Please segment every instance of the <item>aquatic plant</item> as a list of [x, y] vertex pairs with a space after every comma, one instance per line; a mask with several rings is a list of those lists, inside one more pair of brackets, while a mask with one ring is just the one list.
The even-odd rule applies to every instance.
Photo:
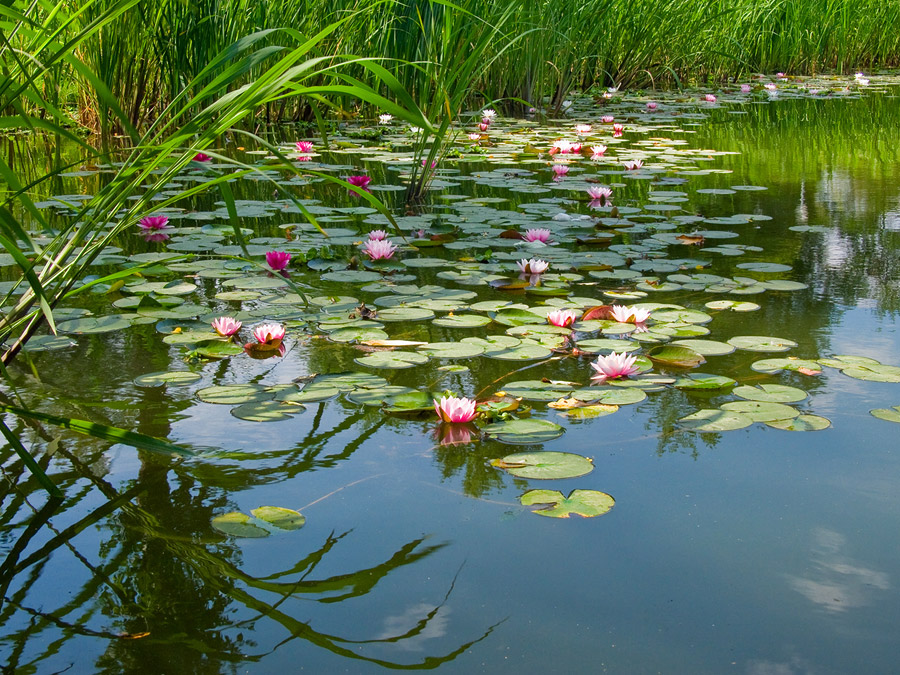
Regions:
[[547, 314], [547, 320], [550, 325], [561, 327], [570, 327], [578, 317], [578, 313], [570, 309], [560, 309], [558, 310], [553, 310]]
[[464, 423], [469, 422], [475, 418], [476, 414], [476, 400], [463, 397], [458, 397], [447, 395], [433, 401], [435, 412], [442, 421], [450, 423]]
[[265, 255], [267, 265], [275, 272], [280, 272], [286, 269], [288, 266], [292, 257], [290, 253], [282, 251], [268, 251]]
[[616, 379], [633, 375], [641, 371], [635, 364], [637, 356], [613, 352], [608, 355], [598, 357], [596, 361], [591, 363], [591, 366], [595, 372], [591, 377], [592, 381], [602, 384], [608, 379]]
[[219, 317], [210, 322], [213, 328], [221, 337], [230, 337], [236, 334], [240, 329], [243, 323], [231, 317], [223, 316], [225, 317]]

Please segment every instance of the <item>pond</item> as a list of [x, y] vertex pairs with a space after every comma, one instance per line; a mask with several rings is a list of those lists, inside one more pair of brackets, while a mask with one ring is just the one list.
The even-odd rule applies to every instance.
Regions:
[[[144, 263], [143, 276], [92, 288], [56, 314], [61, 336], [35, 339], [10, 372], [23, 403], [37, 411], [121, 427], [171, 442], [190, 454], [154, 453], [57, 430], [53, 425], [15, 427], [66, 495], [50, 502], [7, 445], [3, 464], [1, 659], [8, 672], [198, 673], [345, 672], [440, 668], [449, 672], [794, 673], [890, 672], [897, 667], [900, 595], [898, 410], [900, 403], [900, 108], [892, 78], [873, 78], [865, 89], [846, 78], [721, 93], [710, 103], [698, 92], [575, 98], [564, 120], [496, 119], [477, 137], [460, 136], [454, 156], [441, 159], [423, 205], [407, 208], [402, 193], [414, 132], [397, 121], [348, 123], [300, 157], [313, 174], [291, 178], [270, 170], [232, 183], [250, 264], [216, 195], [183, 200], [160, 237], [129, 234], [98, 260], [97, 275]], [[76, 162], [37, 206], [60, 228], [115, 168], [80, 164], [75, 146], [49, 155], [43, 142], [19, 137], [5, 142], [11, 158], [39, 174], [58, 162]], [[439, 424], [430, 400], [445, 391], [496, 403], [473, 424]], [[613, 351], [633, 353], [643, 374], [591, 384], [592, 361]], [[370, 190], [390, 206], [404, 237], [364, 200], [321, 176], [371, 176]], [[544, 471], [574, 478], [529, 478], [508, 454], [570, 452], [593, 461], [540, 456]], [[285, 326], [284, 349], [243, 350], [253, 327], [267, 322]], [[270, 153], [228, 136], [216, 152], [265, 168]], [[651, 311], [644, 326], [583, 312], [612, 302]], [[368, 260], [361, 247], [374, 229], [385, 229], [398, 250], [389, 260]], [[175, 195], [227, 166], [194, 164], [166, 189]], [[208, 323], [221, 315], [243, 321], [238, 343], [216, 337]], [[287, 276], [264, 270], [262, 256], [273, 249], [293, 253]], [[585, 124], [582, 153], [546, 153], [556, 140], [578, 141], [576, 123]], [[516, 261], [525, 258], [551, 263], [537, 279], [520, 279]], [[572, 327], [551, 326], [546, 314], [571, 307], [578, 316]], [[278, 128], [270, 138], [294, 158], [295, 131]], [[549, 242], [526, 242], [519, 233], [549, 229]], [[6, 291], [16, 283], [10, 259], [4, 259]], [[610, 187], [611, 197], [591, 201], [587, 190]]]

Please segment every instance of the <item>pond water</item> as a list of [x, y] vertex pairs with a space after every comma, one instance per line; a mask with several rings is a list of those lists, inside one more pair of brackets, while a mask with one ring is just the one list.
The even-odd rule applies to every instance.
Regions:
[[[400, 193], [412, 134], [396, 122], [379, 136], [374, 126], [350, 125], [302, 165], [337, 176], [367, 173], [412, 243], [423, 228], [426, 246], [401, 248], [389, 263], [365, 263], [359, 244], [386, 220], [344, 189], [315, 177], [239, 180], [234, 188], [251, 255], [275, 249], [314, 258], [313, 267], [292, 266], [289, 280], [214, 254], [242, 255], [223, 204], [208, 196], [169, 210], [171, 239], [155, 242], [130, 234], [101, 258], [98, 274], [135, 262], [158, 262], [123, 288], [84, 294], [58, 317], [64, 339], [34, 343], [11, 372], [21, 397], [31, 409], [123, 427], [170, 441], [192, 452], [187, 458], [156, 454], [43, 427], [16, 427], [67, 496], [51, 503], [7, 447], [4, 451], [0, 660], [9, 672], [199, 673], [346, 672], [433, 668], [454, 672], [771, 673], [892, 673], [899, 658], [900, 572], [899, 426], [869, 412], [900, 405], [899, 371], [847, 356], [900, 365], [900, 113], [895, 88], [874, 80], [864, 93], [812, 94], [800, 88], [721, 95], [714, 105], [687, 95], [627, 97], [602, 105], [579, 99], [564, 121], [496, 120], [476, 149], [463, 137], [459, 158], [442, 160], [423, 208], [407, 213]], [[483, 419], [465, 430], [439, 426], [435, 414], [388, 414], [400, 387], [487, 399], [500, 390], [524, 399], [513, 415], [543, 422], [537, 433], [505, 433]], [[241, 318], [243, 343], [258, 322], [282, 322], [287, 328], [284, 356], [201, 358], [211, 317]], [[706, 356], [693, 370], [641, 359], [651, 374], [588, 389], [595, 355], [626, 347], [640, 355], [679, 339]], [[520, 479], [489, 463], [513, 452], [564, 451], [592, 458], [593, 470], [574, 479]], [[601, 517], [542, 518], [519, 499], [533, 489], [607, 492], [616, 505]], [[548, 305], [584, 309], [614, 301], [653, 309], [645, 332], [610, 320], [575, 324], [576, 333], [546, 327]], [[58, 180], [42, 206], [56, 227], [68, 221], [73, 199], [97, 191], [111, 168], [87, 166]], [[570, 172], [555, 182], [546, 157], [527, 152], [575, 135], [574, 122], [594, 124], [585, 145], [608, 144], [602, 159], [561, 155]], [[280, 530], [246, 517], [239, 537], [217, 518], [263, 506], [293, 508], [307, 518], [302, 529]], [[786, 401], [793, 411], [743, 404], [732, 386], [697, 390], [696, 372], [732, 378], [748, 397]], [[515, 261], [526, 256], [551, 262], [539, 286], [506, 290], [490, 286], [518, 281]], [[51, 162], [40, 143], [12, 138], [7, 149], [39, 173]], [[224, 138], [220, 152], [263, 165], [267, 153]], [[498, 235], [531, 228], [551, 229], [551, 246]], [[619, 407], [554, 409], [547, 402], [578, 397]], [[357, 342], [375, 339], [439, 343], [387, 351]], [[217, 168], [188, 170], [167, 189], [181, 191]], [[588, 204], [586, 188], [610, 185], [613, 205]], [[287, 195], [297, 196], [331, 235], [327, 243]], [[196, 373], [163, 385], [140, 377], [169, 370]], [[681, 420], [701, 410], [718, 410], [709, 426]], [[604, 113], [626, 124], [623, 136], [614, 139]], [[360, 325], [360, 301], [378, 314]], [[643, 159], [643, 169], [623, 170], [629, 159]], [[453, 232], [442, 247], [428, 237]], [[286, 151], [295, 138], [279, 129]], [[333, 380], [322, 374], [367, 373]]]

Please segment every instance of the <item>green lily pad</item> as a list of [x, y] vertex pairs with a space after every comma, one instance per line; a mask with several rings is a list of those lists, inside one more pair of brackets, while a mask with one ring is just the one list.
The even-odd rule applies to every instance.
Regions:
[[796, 409], [784, 404], [764, 401], [748, 400], [726, 403], [721, 406], [722, 410], [739, 413], [745, 415], [750, 418], [755, 422], [766, 422], [789, 419], [796, 417], [800, 414]]
[[269, 524], [281, 530], [289, 531], [300, 529], [305, 525], [306, 519], [303, 515], [296, 511], [282, 507], [262, 506], [255, 509], [251, 510], [251, 514], [256, 518]]
[[338, 395], [341, 391], [338, 387], [322, 386], [317, 386], [313, 384], [308, 384], [301, 389], [291, 387], [278, 392], [274, 400], [290, 403], [309, 403], [325, 401]]
[[275, 393], [267, 391], [262, 385], [245, 384], [211, 386], [197, 391], [197, 397], [202, 401], [209, 403], [229, 405], [235, 405], [266, 400], [273, 398]]
[[537, 479], [561, 479], [578, 477], [591, 472], [594, 467], [591, 460], [580, 455], [571, 453], [546, 451], [530, 453], [515, 453], [490, 462], [492, 466], [504, 469], [509, 473], [520, 478]]
[[728, 343], [711, 340], [690, 339], [672, 341], [669, 345], [677, 345], [689, 348], [694, 351], [703, 356], [712, 356], [725, 355], [734, 352], [736, 348]]
[[753, 419], [742, 413], [716, 409], [704, 409], [678, 420], [678, 424], [682, 427], [692, 431], [703, 432], [718, 432], [742, 429], [753, 424]]
[[581, 401], [611, 405], [629, 405], [639, 403], [646, 399], [647, 395], [644, 389], [640, 387], [628, 387], [616, 386], [609, 382], [606, 386], [588, 387], [577, 389], [571, 393], [571, 397]]
[[653, 348], [647, 352], [647, 357], [654, 362], [669, 366], [689, 368], [695, 367], [705, 362], [705, 358], [697, 352], [685, 346], [662, 345]]
[[559, 425], [542, 419], [519, 419], [494, 423], [483, 428], [485, 432], [502, 442], [510, 444], [536, 444], [549, 441], [562, 436], [564, 429]]
[[760, 273], [770, 273], [791, 271], [792, 267], [784, 264], [767, 262], [748, 262], [744, 263], [738, 263], [736, 266], [737, 268]]
[[551, 350], [539, 344], [521, 344], [517, 346], [504, 349], [494, 349], [485, 351], [485, 355], [491, 358], [503, 360], [518, 361], [525, 361], [549, 358], [552, 354]]
[[426, 363], [430, 360], [427, 355], [415, 352], [391, 351], [373, 352], [365, 357], [359, 357], [353, 360], [357, 364], [375, 368], [398, 369], [403, 369]]
[[715, 310], [729, 310], [739, 312], [746, 312], [760, 310], [760, 305], [750, 302], [743, 302], [727, 300], [721, 300], [719, 301], [712, 301], [705, 304], [707, 308]]
[[699, 324], [707, 323], [712, 320], [712, 316], [701, 311], [682, 309], [680, 310], [662, 310], [653, 313], [652, 318], [659, 323], [678, 322], [682, 323]]
[[731, 378], [718, 375], [702, 373], [691, 373], [684, 377], [678, 378], [673, 386], [676, 388], [686, 390], [714, 390], [727, 388], [735, 385], [736, 381]]
[[51, 351], [69, 348], [77, 345], [76, 341], [61, 335], [37, 335], [30, 338], [23, 348], [24, 351], [30, 352]]
[[769, 421], [765, 423], [767, 426], [783, 430], [792, 431], [813, 431], [822, 430], [831, 426], [831, 422], [826, 418], [814, 415], [800, 415], [790, 419]]
[[732, 393], [741, 398], [753, 401], [761, 401], [783, 403], [793, 403], [803, 401], [808, 397], [808, 393], [798, 388], [776, 384], [764, 384], [757, 386], [752, 386], [746, 385], [735, 388]]
[[878, 382], [900, 383], [900, 367], [880, 364], [876, 365], [868, 365], [861, 364], [843, 368], [841, 372], [846, 375], [855, 379]]
[[[349, 342], [371, 340], [385, 340], [389, 338], [389, 334], [379, 328], [380, 324], [372, 322], [359, 322], [359, 325], [353, 325], [335, 329], [328, 332], [326, 337], [330, 340], [336, 342]], [[370, 325], [362, 325], [374, 323], [374, 326]]]
[[748, 351], [761, 352], [778, 352], [787, 351], [792, 348], [797, 346], [796, 342], [784, 338], [761, 336], [737, 336], [726, 341], [735, 347]]
[[146, 374], [138, 377], [133, 380], [134, 384], [141, 387], [153, 387], [167, 385], [179, 386], [189, 384], [201, 379], [201, 375], [190, 371], [181, 370], [177, 371], [162, 371]]
[[869, 411], [872, 416], [887, 421], [898, 423], [900, 423], [900, 406], [894, 406], [893, 408], [875, 409]]
[[380, 321], [388, 322], [411, 321], [416, 321], [433, 318], [435, 316], [433, 311], [427, 309], [415, 307], [393, 307], [379, 310], [377, 317]]
[[532, 512], [543, 516], [559, 518], [568, 518], [573, 514], [587, 518], [607, 514], [615, 504], [614, 498], [610, 495], [599, 491], [575, 489], [566, 498], [560, 491], [542, 490], [532, 490], [525, 493], [520, 497], [520, 503], [524, 506], [547, 505], [543, 507]]
[[291, 404], [276, 400], [260, 400], [250, 402], [237, 406], [230, 411], [233, 416], [243, 420], [257, 422], [266, 422], [281, 421], [289, 418], [292, 414], [300, 412], [305, 409], [302, 405]]
[[341, 270], [329, 272], [324, 274], [319, 277], [324, 280], [330, 281], [350, 283], [366, 283], [375, 281], [381, 279], [382, 275], [377, 272], [358, 270]]
[[791, 291], [802, 290], [808, 288], [808, 285], [804, 283], [791, 280], [783, 280], [775, 279], [761, 282], [759, 283], [768, 290], [779, 291]]
[[269, 532], [265, 529], [253, 523], [253, 519], [245, 514], [237, 512], [233, 512], [214, 517], [211, 522], [212, 526], [217, 530], [227, 535], [246, 538], [261, 538], [269, 536]]
[[783, 370], [798, 371], [802, 369], [810, 371], [820, 371], [821, 367], [818, 361], [804, 359], [776, 358], [771, 359], [763, 359], [755, 362], [751, 365], [751, 369], [757, 372], [772, 374], [780, 372]]
[[436, 326], [456, 328], [474, 328], [483, 326], [491, 323], [491, 319], [486, 316], [471, 314], [461, 314], [437, 318], [431, 323]]
[[93, 334], [119, 331], [129, 327], [131, 324], [130, 320], [121, 315], [115, 314], [99, 317], [88, 317], [58, 322], [57, 327], [58, 331], [62, 333], [85, 334]]
[[539, 380], [512, 381], [503, 386], [503, 391], [508, 395], [517, 398], [521, 398], [531, 401], [553, 401], [558, 399], [567, 397], [573, 389], [573, 385], [560, 382], [546, 382]]
[[641, 345], [635, 341], [607, 338], [601, 338], [597, 339], [587, 339], [578, 341], [577, 346], [580, 351], [590, 354], [608, 354], [614, 352], [618, 353], [635, 351], [641, 349]]
[[436, 342], [418, 347], [418, 351], [423, 352], [435, 358], [451, 359], [466, 358], [471, 358], [483, 354], [484, 348], [480, 345], [471, 343], [455, 342]]

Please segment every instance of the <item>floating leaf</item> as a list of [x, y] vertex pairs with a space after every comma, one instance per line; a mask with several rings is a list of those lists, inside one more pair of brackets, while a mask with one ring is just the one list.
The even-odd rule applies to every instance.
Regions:
[[124, 330], [131, 325], [131, 321], [123, 315], [112, 314], [107, 316], [97, 317], [88, 317], [72, 320], [62, 321], [57, 324], [58, 331], [62, 333], [85, 334], [93, 334], [111, 332]]
[[296, 404], [290, 404], [275, 400], [261, 400], [248, 402], [234, 408], [230, 411], [233, 416], [246, 421], [261, 422], [268, 422], [281, 421], [287, 419], [293, 414], [305, 410], [303, 406]]
[[256, 518], [269, 524], [279, 529], [288, 531], [300, 529], [305, 525], [306, 519], [303, 515], [296, 511], [282, 507], [262, 506], [255, 509], [251, 510], [251, 514]]
[[764, 384], [757, 386], [752, 386], [746, 385], [735, 388], [732, 393], [741, 398], [754, 401], [762, 401], [782, 403], [793, 403], [805, 400], [808, 396], [807, 392], [797, 388], [778, 384]]
[[510, 444], [533, 444], [542, 443], [557, 438], [563, 434], [563, 428], [559, 425], [542, 419], [520, 419], [493, 423], [483, 428], [485, 432], [502, 442]]
[[208, 387], [198, 391], [197, 396], [200, 400], [209, 403], [232, 405], [261, 401], [273, 398], [274, 394], [260, 385], [246, 384], [236, 384], [234, 385], [224, 385]]
[[189, 371], [162, 371], [146, 374], [138, 377], [134, 379], [134, 384], [143, 387], [151, 387], [162, 386], [168, 384], [175, 386], [190, 384], [200, 379], [202, 375]]
[[600, 516], [610, 511], [615, 504], [614, 498], [609, 494], [598, 491], [575, 489], [566, 498], [560, 491], [542, 490], [532, 490], [525, 493], [520, 497], [520, 502], [523, 506], [548, 505], [543, 508], [537, 509], [532, 512], [539, 515], [558, 518], [569, 518], [572, 513], [586, 518]]
[[408, 368], [426, 363], [430, 360], [427, 355], [414, 352], [388, 351], [376, 352], [363, 357], [355, 358], [354, 362], [358, 364], [375, 368], [398, 369]]
[[670, 345], [676, 345], [686, 347], [703, 356], [714, 356], [730, 354], [735, 351], [735, 347], [727, 343], [711, 340], [687, 339], [685, 340], [676, 340], [671, 342]]
[[690, 373], [686, 377], [682, 377], [676, 380], [674, 387], [687, 390], [714, 390], [727, 388], [735, 385], [736, 381], [730, 378], [724, 376], [702, 373]]
[[807, 371], [814, 372], [819, 370], [819, 363], [816, 361], [803, 359], [781, 358], [776, 358], [772, 359], [765, 359], [754, 362], [751, 366], [751, 369], [757, 372], [772, 374], [787, 370], [800, 372]]
[[561, 479], [577, 477], [591, 472], [594, 467], [591, 460], [580, 455], [571, 453], [546, 451], [530, 453], [517, 453], [506, 456], [500, 459], [491, 460], [491, 466], [504, 469], [511, 474], [520, 478], [537, 479]]
[[900, 367], [879, 364], [877, 365], [863, 365], [861, 364], [844, 368], [840, 371], [844, 374], [850, 377], [861, 380], [879, 382], [900, 383]]
[[898, 423], [900, 423], [900, 406], [894, 406], [893, 408], [877, 409], [869, 410], [870, 414], [877, 418], [887, 421]]
[[481, 355], [485, 349], [480, 345], [471, 343], [455, 342], [435, 342], [426, 344], [418, 348], [418, 351], [425, 353], [435, 358], [449, 359], [470, 358]]
[[662, 365], [689, 368], [695, 367], [705, 362], [704, 356], [687, 347], [681, 346], [662, 345], [653, 348], [647, 353], [647, 357], [653, 361]]
[[268, 531], [254, 524], [251, 518], [245, 514], [238, 512], [233, 512], [214, 517], [211, 522], [212, 526], [217, 530], [227, 535], [248, 538], [260, 538], [270, 536]]
[[715, 310], [729, 310], [739, 312], [746, 312], [760, 310], [760, 305], [749, 302], [742, 302], [726, 300], [721, 300], [719, 301], [712, 301], [705, 304], [707, 308]]
[[813, 431], [822, 430], [828, 428], [832, 423], [826, 418], [814, 415], [800, 415], [791, 419], [777, 420], [766, 422], [766, 425], [778, 429], [790, 431]]
[[472, 314], [459, 314], [435, 319], [432, 324], [438, 326], [456, 328], [474, 328], [483, 326], [491, 323], [491, 319], [485, 316]]
[[768, 422], [778, 420], [784, 420], [796, 417], [800, 414], [796, 409], [784, 404], [764, 401], [748, 400], [727, 403], [722, 405], [720, 409], [732, 412], [740, 413], [750, 418], [755, 422]]
[[591, 419], [608, 415], [616, 412], [620, 409], [618, 405], [600, 404], [582, 404], [581, 406], [570, 409], [565, 413], [569, 418], [577, 420], [586, 419]]
[[752, 425], [753, 421], [750, 417], [737, 412], [715, 409], [704, 409], [678, 420], [678, 424], [684, 428], [699, 432], [717, 432], [741, 429]]
[[737, 336], [726, 341], [735, 347], [748, 351], [761, 352], [778, 352], [787, 351], [792, 348], [797, 346], [796, 342], [784, 338], [761, 336]]

